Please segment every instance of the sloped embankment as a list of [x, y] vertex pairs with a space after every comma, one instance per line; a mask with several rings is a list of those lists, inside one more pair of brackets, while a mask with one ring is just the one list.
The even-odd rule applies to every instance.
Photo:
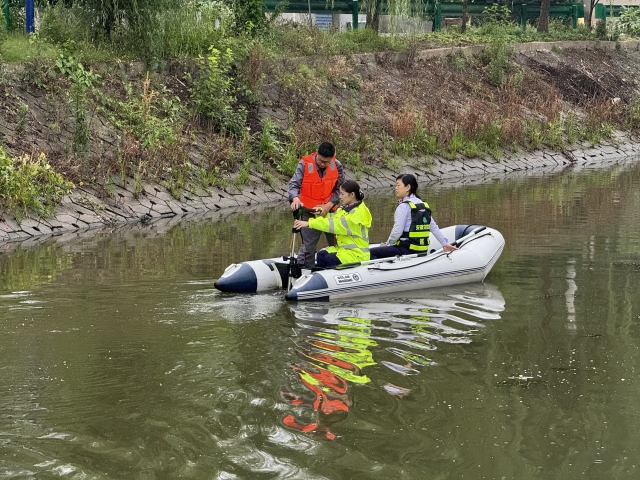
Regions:
[[[216, 133], [214, 126], [187, 116], [184, 109], [174, 120], [176, 139], [151, 152], [141, 136], [123, 127], [122, 119], [106, 108], [105, 98], [124, 103], [132, 94], [165, 102], [156, 132], [166, 133], [171, 113], [189, 104], [192, 85], [184, 72], [192, 67], [177, 64], [163, 74], [151, 75], [145, 88], [146, 71], [139, 65], [97, 66], [103, 82], [87, 99], [89, 133], [85, 148], [77, 149], [77, 126], [68, 82], [46, 66], [34, 64], [12, 69], [4, 66], [0, 86], [0, 139], [12, 155], [45, 153], [53, 167], [75, 183], [77, 188], [52, 219], [16, 223], [5, 214], [5, 227], [0, 228], [0, 241], [108, 224], [208, 210], [285, 198], [287, 174], [300, 154], [324, 138], [334, 142], [349, 172], [370, 186], [384, 186], [399, 169], [410, 169], [423, 176], [422, 181], [449, 175], [468, 175], [585, 160], [590, 142], [607, 140], [613, 130], [628, 126], [639, 94], [640, 54], [637, 41], [620, 45], [604, 42], [558, 42], [515, 45], [513, 53], [481, 47], [452, 48], [400, 53], [382, 53], [326, 58], [305, 58], [283, 63], [257, 59], [248, 75], [255, 79], [256, 100], [249, 107], [249, 135], [240, 140]], [[634, 147], [616, 149], [608, 146], [592, 155], [634, 154]], [[212, 173], [208, 181], [199, 182], [198, 172]], [[525, 151], [546, 150], [547, 154], [529, 155]], [[273, 125], [270, 131], [264, 129], [265, 122]], [[179, 184], [176, 172], [184, 177]]]

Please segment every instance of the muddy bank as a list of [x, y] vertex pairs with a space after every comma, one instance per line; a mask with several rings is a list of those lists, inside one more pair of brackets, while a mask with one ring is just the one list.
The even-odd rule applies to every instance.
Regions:
[[[404, 119], [422, 115], [439, 136], [453, 135], [460, 122], [466, 122], [473, 131], [474, 122], [490, 122], [527, 116], [545, 118], [561, 110], [585, 117], [585, 100], [595, 100], [600, 105], [620, 105], [634, 101], [639, 95], [640, 52], [638, 42], [566, 42], [542, 43], [515, 44], [513, 77], [524, 71], [522, 81], [497, 88], [487, 82], [485, 67], [471, 67], [457, 59], [472, 58], [482, 52], [483, 46], [444, 48], [416, 52], [363, 54], [339, 59], [299, 59], [309, 64], [328, 63], [338, 73], [321, 88], [298, 92], [278, 80], [284, 73], [269, 66], [261, 99], [251, 117], [256, 126], [268, 119], [283, 128], [297, 129], [297, 136], [313, 144], [319, 139], [331, 139], [338, 147], [338, 156], [345, 164], [348, 178], [358, 179], [366, 190], [390, 187], [399, 172], [414, 172], [423, 184], [454, 179], [480, 179], [520, 172], [591, 165], [640, 155], [640, 143], [632, 134], [618, 132], [613, 140], [593, 146], [584, 142], [562, 147], [513, 153], [510, 148], [473, 158], [455, 152], [449, 159], [437, 154], [407, 154], [390, 156], [378, 133], [401, 139]], [[0, 134], [11, 155], [44, 151], [55, 169], [74, 181], [77, 186], [50, 218], [17, 220], [0, 211], [0, 244], [20, 243], [25, 245], [49, 236], [135, 223], [145, 224], [273, 202], [286, 202], [286, 176], [271, 164], [250, 170], [242, 182], [238, 181], [240, 163], [227, 162], [220, 174], [224, 179], [219, 188], [203, 188], [187, 184], [176, 197], [161, 178], [150, 176], [135, 181], [123, 171], [115, 171], [116, 164], [141, 158], [140, 143], [128, 138], [96, 110], [90, 150], [79, 160], [70, 154], [73, 125], [65, 106], [48, 93], [15, 72], [16, 85], [1, 84], [6, 97], [0, 120]], [[177, 159], [208, 169], [219, 168], [229, 150], [209, 131], [186, 129]], [[141, 66], [122, 66], [130, 82], [139, 81], [145, 74]], [[186, 86], [179, 78], [164, 77], [163, 83], [184, 96]], [[22, 119], [18, 113], [20, 105], [28, 105], [28, 115]], [[516, 129], [502, 132], [518, 138], [526, 133]], [[349, 87], [350, 82], [361, 85], [356, 89]]]

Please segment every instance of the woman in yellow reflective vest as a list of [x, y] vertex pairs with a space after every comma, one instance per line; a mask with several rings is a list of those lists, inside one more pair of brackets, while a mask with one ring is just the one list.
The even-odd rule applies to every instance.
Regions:
[[323, 217], [311, 218], [307, 221], [299, 220], [294, 221], [294, 228], [298, 229], [307, 227], [312, 229], [335, 234], [337, 244], [319, 252], [316, 257], [317, 266], [327, 268], [334, 267], [342, 263], [349, 263], [369, 260], [369, 231], [372, 221], [371, 213], [363, 201], [364, 195], [358, 183], [352, 180], [347, 180], [340, 186], [340, 206], [336, 212]]

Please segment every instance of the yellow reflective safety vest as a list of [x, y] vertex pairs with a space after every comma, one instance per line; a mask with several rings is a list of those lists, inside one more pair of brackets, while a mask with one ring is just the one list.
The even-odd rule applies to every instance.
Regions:
[[427, 251], [429, 247], [430, 226], [431, 218], [431, 211], [427, 203], [414, 203], [410, 201], [405, 201], [411, 208], [411, 224], [409, 230], [404, 232], [401, 237], [396, 243], [396, 245], [409, 249], [417, 253]]
[[372, 216], [366, 205], [361, 201], [352, 206], [340, 207], [335, 213], [331, 213], [324, 217], [310, 218], [309, 223], [309, 228], [335, 234], [337, 245], [327, 248], [328, 253], [337, 253], [337, 257], [343, 264], [353, 262], [366, 261], [370, 259], [369, 248], [369, 229], [372, 223]]

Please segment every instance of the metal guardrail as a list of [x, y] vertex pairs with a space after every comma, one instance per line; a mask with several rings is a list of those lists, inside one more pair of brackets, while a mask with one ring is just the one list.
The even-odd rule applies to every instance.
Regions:
[[[358, 29], [358, 16], [362, 4], [362, 0], [290, 0], [284, 11], [292, 13], [351, 13], [353, 28]], [[461, 2], [440, 2], [430, 3], [426, 0], [415, 0], [416, 5], [421, 3], [423, 14], [433, 18], [434, 31], [441, 30], [443, 17], [461, 18], [463, 6]], [[550, 17], [561, 18], [571, 18], [573, 28], [577, 28], [577, 19], [584, 16], [584, 6], [581, 2], [570, 4], [551, 4], [549, 13]], [[521, 26], [526, 26], [527, 21], [538, 18], [540, 14], [540, 4], [534, 3], [512, 4], [511, 12], [514, 18], [519, 20]], [[621, 5], [608, 5], [596, 4], [595, 9], [595, 19], [606, 20], [607, 16], [619, 17], [625, 7]], [[33, 0], [19, 0], [11, 2], [10, 0], [0, 0], [7, 30], [11, 28], [10, 7], [20, 5], [33, 6]], [[467, 3], [467, 16], [479, 16], [484, 14], [484, 9], [496, 3], [488, 1]], [[274, 11], [279, 4], [281, 0], [263, 0], [263, 4], [266, 11]], [[382, 2], [381, 13], [388, 13], [388, 2]]]
[[[601, 20], [606, 21], [606, 17], [619, 17], [625, 8], [628, 8], [628, 6], [618, 5], [609, 5], [595, 4], [594, 14], [595, 18]], [[638, 7], [635, 4], [634, 7]]]
[[[291, 13], [352, 13], [353, 17], [352, 25], [357, 26], [357, 15], [360, 9], [361, 0], [291, 0], [284, 11]], [[431, 3], [426, 0], [415, 0], [415, 3], [421, 5], [423, 14], [432, 18], [434, 22], [434, 31], [441, 30], [443, 17], [461, 18], [463, 6], [461, 2], [435, 2]], [[571, 18], [573, 27], [577, 28], [577, 19], [584, 16], [584, 6], [581, 2], [571, 4], [551, 4], [549, 16], [557, 18]], [[516, 3], [511, 5], [512, 17], [524, 27], [528, 20], [539, 18], [541, 6], [537, 3]], [[467, 3], [467, 16], [480, 16], [484, 14], [485, 8], [491, 7], [496, 2], [488, 1]], [[266, 11], [273, 11], [279, 4], [280, 0], [263, 0]], [[381, 13], [388, 13], [388, 2], [382, 2]]]
[[[458, 2], [438, 2], [430, 6], [427, 10], [434, 20], [434, 31], [439, 31], [442, 27], [442, 17], [462, 18], [463, 5]], [[584, 5], [580, 3], [574, 3], [572, 4], [551, 4], [549, 13], [550, 17], [559, 18], [571, 18], [573, 28], [577, 28], [577, 19], [584, 16]], [[540, 15], [541, 5], [537, 3], [513, 3], [511, 9], [512, 15], [515, 20], [519, 21], [520, 25], [524, 28], [528, 20], [539, 18]], [[484, 15], [485, 8], [491, 7], [495, 2], [475, 2], [467, 4], [467, 16], [479, 16]]]
[[10, 8], [11, 4], [10, 4], [9, 0], [0, 0], [2, 3], [2, 10], [5, 21], [6, 26], [6, 30], [9, 31], [11, 26], [10, 19]]
[[[306, 1], [300, 0], [294, 0], [289, 2], [284, 11], [291, 13], [352, 13], [352, 24], [355, 30], [358, 28], [358, 16], [361, 4], [360, 0], [310, 0]], [[273, 11], [281, 2], [277, 0], [263, 0], [264, 10]]]

